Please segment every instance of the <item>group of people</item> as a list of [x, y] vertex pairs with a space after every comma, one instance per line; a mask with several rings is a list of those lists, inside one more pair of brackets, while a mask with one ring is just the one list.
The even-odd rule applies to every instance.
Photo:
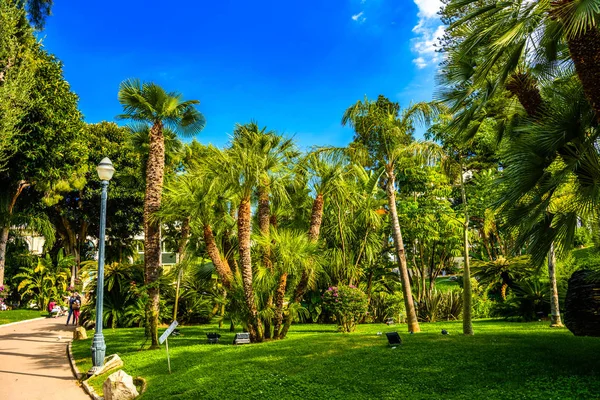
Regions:
[[[81, 304], [81, 298], [78, 292], [74, 291], [68, 298], [68, 316], [66, 324], [68, 326], [72, 318], [72, 324], [77, 326], [79, 319]], [[48, 305], [48, 311], [51, 315], [55, 316], [65, 316], [66, 311], [53, 300], [52, 299]]]

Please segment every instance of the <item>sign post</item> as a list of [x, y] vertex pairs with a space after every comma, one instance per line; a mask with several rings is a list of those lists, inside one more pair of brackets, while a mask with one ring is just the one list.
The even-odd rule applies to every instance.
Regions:
[[178, 322], [175, 320], [159, 338], [159, 342], [161, 345], [164, 341], [166, 344], [166, 348], [168, 364], [169, 373], [171, 373], [170, 362], [169, 352], [168, 345], [168, 337], [178, 325]]

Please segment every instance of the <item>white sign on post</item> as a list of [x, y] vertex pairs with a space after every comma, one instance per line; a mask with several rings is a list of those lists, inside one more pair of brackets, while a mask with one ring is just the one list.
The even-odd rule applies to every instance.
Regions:
[[166, 341], [166, 348], [168, 364], [169, 373], [171, 373], [170, 362], [169, 352], [168, 347], [168, 337], [178, 325], [178, 322], [175, 320], [159, 338], [159, 343], [161, 344]]
[[173, 322], [163, 333], [160, 337], [159, 339], [159, 343], [162, 344], [173, 331], [178, 325], [178, 323], [177, 321], [173, 321]]

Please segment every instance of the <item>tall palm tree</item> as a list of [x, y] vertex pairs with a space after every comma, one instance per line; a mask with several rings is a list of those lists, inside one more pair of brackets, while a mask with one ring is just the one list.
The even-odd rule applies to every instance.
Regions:
[[385, 185], [397, 259], [400, 270], [409, 331], [414, 332], [419, 332], [420, 328], [417, 320], [408, 271], [404, 246], [396, 205], [396, 169], [398, 160], [404, 155], [412, 140], [411, 134], [414, 124], [418, 122], [428, 123], [437, 111], [433, 105], [425, 103], [415, 103], [400, 113], [399, 106], [380, 96], [377, 101], [365, 100], [359, 101], [347, 109], [342, 118], [342, 125], [352, 126], [356, 131], [355, 142], [365, 147], [378, 166], [384, 168], [386, 179]]
[[217, 203], [227, 198], [229, 194], [219, 181], [201, 166], [196, 165], [191, 168], [187, 174], [176, 177], [165, 186], [163, 204], [159, 213], [162, 218], [180, 218], [189, 219], [190, 227], [201, 231], [208, 254], [223, 285], [226, 289], [230, 289], [233, 281], [233, 273], [227, 260], [218, 247], [213, 230], [218, 221], [227, 216], [215, 213]]
[[[260, 173], [257, 190], [258, 203], [257, 208], [259, 231], [264, 235], [268, 235], [271, 218], [271, 202], [274, 197], [278, 203], [285, 203], [289, 202], [286, 186], [291, 175], [291, 163], [298, 153], [292, 140], [279, 135], [273, 131], [268, 131], [266, 127], [260, 128], [255, 121], [244, 125], [238, 125], [234, 131], [232, 141], [245, 148], [252, 149]], [[266, 241], [262, 247], [262, 263], [269, 272], [273, 274], [273, 267], [270, 254], [270, 246]], [[271, 322], [269, 318], [264, 318], [264, 335], [267, 339], [271, 337]], [[271, 308], [274, 299], [270, 290], [266, 302], [266, 307]]]
[[145, 237], [144, 242], [145, 283], [148, 288], [149, 301], [147, 307], [148, 321], [152, 343], [151, 348], [158, 348], [158, 324], [159, 302], [160, 295], [157, 281], [162, 272], [161, 263], [161, 245], [160, 222], [153, 216], [160, 209], [164, 174], [165, 154], [164, 129], [168, 128], [179, 134], [188, 135], [194, 135], [200, 132], [205, 126], [205, 117], [194, 107], [200, 102], [196, 100], [183, 100], [182, 95], [176, 92], [168, 92], [153, 82], [143, 83], [137, 79], [130, 79], [122, 82], [119, 89], [118, 98], [123, 107], [123, 113], [118, 118], [127, 119], [150, 126], [148, 157], [146, 172], [146, 187], [144, 203], [144, 229]]

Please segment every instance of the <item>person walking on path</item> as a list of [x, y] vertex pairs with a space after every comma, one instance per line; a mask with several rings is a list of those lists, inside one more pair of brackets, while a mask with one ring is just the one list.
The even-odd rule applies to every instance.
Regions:
[[11, 325], [0, 325], [0, 390], [0, 400], [86, 400], [90, 399], [78, 385], [72, 373], [65, 349], [72, 336], [73, 328], [64, 326], [61, 321], [53, 318], [47, 318], [38, 320]]
[[76, 300], [75, 296], [75, 292], [73, 292], [69, 298], [68, 301], [68, 306], [69, 308], [67, 321], [65, 325], [68, 326], [72, 316], [73, 317], [74, 317], [73, 313], [74, 311], [72, 306], [75, 300]]
[[74, 318], [74, 322], [73, 325], [77, 325], [79, 321], [80, 310], [81, 302], [76, 298], [72, 305]]
[[[68, 318], [66, 324], [66, 325], [70, 325], [69, 324], [71, 317], [73, 317], [73, 325], [76, 325], [80, 314], [81, 298], [76, 290], [69, 298], [69, 311]], [[77, 301], [78, 304], [76, 309], [75, 310], [74, 306]], [[75, 311], [77, 311], [77, 315], [75, 315]]]

